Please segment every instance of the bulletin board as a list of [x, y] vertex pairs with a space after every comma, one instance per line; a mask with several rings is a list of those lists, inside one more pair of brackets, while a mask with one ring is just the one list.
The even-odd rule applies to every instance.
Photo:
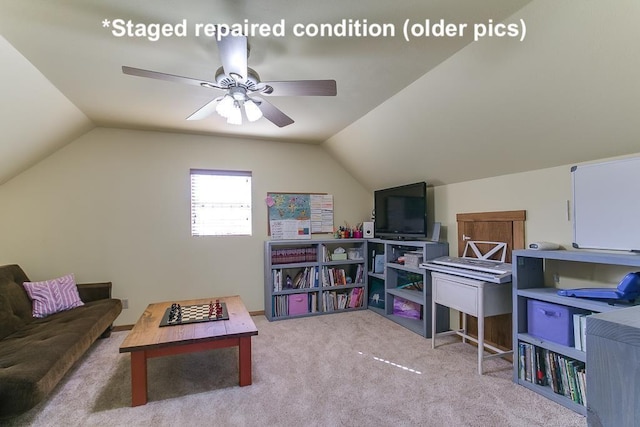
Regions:
[[310, 239], [313, 233], [333, 233], [333, 196], [325, 193], [292, 193], [268, 192], [265, 200], [268, 213], [268, 234], [275, 240], [290, 239]]

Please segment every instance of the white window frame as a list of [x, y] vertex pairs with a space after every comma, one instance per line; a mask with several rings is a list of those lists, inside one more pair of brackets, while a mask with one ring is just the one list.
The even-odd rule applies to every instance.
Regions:
[[196, 237], [203, 236], [235, 236], [252, 235], [252, 173], [248, 171], [214, 170], [201, 169], [190, 169], [191, 235]]

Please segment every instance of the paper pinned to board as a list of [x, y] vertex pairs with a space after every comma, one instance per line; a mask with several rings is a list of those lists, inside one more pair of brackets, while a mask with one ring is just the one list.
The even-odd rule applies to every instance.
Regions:
[[311, 224], [310, 220], [272, 220], [270, 223], [271, 238], [274, 240], [298, 240], [311, 239]]

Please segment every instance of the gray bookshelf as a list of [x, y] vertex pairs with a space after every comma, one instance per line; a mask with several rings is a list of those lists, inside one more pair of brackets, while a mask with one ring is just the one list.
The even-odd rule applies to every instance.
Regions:
[[[630, 271], [640, 267], [640, 256], [635, 254], [599, 252], [578, 250], [539, 251], [535, 250], [516, 250], [512, 252], [513, 275], [513, 332], [514, 354], [513, 381], [583, 415], [587, 414], [587, 407], [563, 395], [555, 393], [550, 386], [536, 384], [520, 378], [520, 360], [518, 356], [519, 344], [525, 343], [554, 352], [567, 358], [586, 363], [588, 358], [589, 345], [586, 352], [582, 351], [533, 336], [527, 333], [527, 301], [531, 299], [586, 310], [592, 313], [604, 313], [629, 307], [629, 305], [621, 304], [612, 305], [602, 301], [579, 298], [559, 296], [556, 288], [545, 287], [544, 281], [546, 264], [547, 260], [578, 263], [610, 265], [628, 267]], [[590, 376], [590, 367], [586, 366], [587, 384]], [[589, 388], [587, 388], [587, 401], [590, 401]], [[583, 287], [589, 287], [589, 283], [585, 283]]]
[[[374, 311], [384, 316], [408, 329], [425, 337], [431, 337], [431, 329], [432, 284], [430, 272], [417, 266], [399, 263], [398, 258], [404, 257], [407, 252], [421, 253], [423, 261], [443, 256], [448, 255], [448, 244], [443, 242], [386, 240], [377, 238], [368, 240], [367, 245], [370, 269], [368, 276], [369, 294], [378, 293], [383, 301], [376, 305], [369, 299], [369, 309]], [[439, 305], [436, 309], [436, 320], [439, 332], [449, 330], [449, 309]], [[408, 301], [419, 310], [420, 314], [419, 318], [413, 318], [402, 315], [395, 309], [394, 303]], [[382, 271], [375, 271], [375, 255], [383, 255]], [[411, 282], [418, 282], [422, 285], [411, 286]]]
[[[366, 239], [337, 239], [313, 240], [280, 240], [266, 241], [264, 248], [264, 298], [265, 316], [271, 321], [365, 309], [367, 308], [367, 274]], [[297, 301], [303, 299], [307, 304], [307, 310], [302, 312], [289, 305], [290, 297]], [[332, 259], [340, 256], [333, 253], [338, 247], [345, 250], [346, 259]], [[355, 293], [361, 293], [359, 305], [353, 307], [351, 303]], [[300, 274], [308, 280], [295, 284], [295, 278]], [[291, 278], [291, 285], [287, 285], [287, 276]], [[350, 282], [341, 284], [341, 277]], [[340, 307], [340, 301], [344, 301], [345, 307]]]

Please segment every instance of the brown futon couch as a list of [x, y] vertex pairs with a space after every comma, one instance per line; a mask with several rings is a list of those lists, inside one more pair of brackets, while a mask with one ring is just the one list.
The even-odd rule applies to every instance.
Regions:
[[0, 266], [0, 420], [14, 417], [29, 410], [46, 397], [74, 364], [100, 336], [109, 336], [112, 324], [122, 310], [121, 300], [111, 298], [111, 283], [77, 284], [78, 293], [84, 305], [41, 318], [33, 318], [32, 313], [32, 302], [22, 284], [29, 281], [22, 269], [17, 265]]

